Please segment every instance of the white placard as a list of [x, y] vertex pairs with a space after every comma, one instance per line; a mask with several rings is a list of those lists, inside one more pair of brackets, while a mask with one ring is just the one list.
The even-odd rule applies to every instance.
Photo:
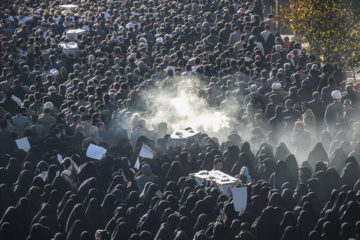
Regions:
[[19, 149], [23, 149], [26, 153], [27, 152], [29, 151], [31, 147], [29, 141], [28, 141], [27, 137], [26, 137], [19, 139], [15, 140], [17, 145]]
[[143, 144], [141, 150], [139, 154], [140, 157], [146, 158], [153, 159], [154, 155], [153, 151], [147, 146], [148, 145]]
[[57, 158], [60, 164], [61, 165], [62, 165], [63, 157], [59, 154], [57, 154]]
[[134, 168], [138, 170], [140, 166], [139, 157], [137, 157], [137, 160], [134, 166]]
[[93, 144], [90, 144], [87, 150], [86, 155], [88, 157], [99, 160], [104, 156], [107, 151], [106, 149]]
[[247, 198], [247, 187], [239, 187], [237, 188], [232, 188], [233, 201], [234, 207], [236, 212], [241, 212], [246, 210]]

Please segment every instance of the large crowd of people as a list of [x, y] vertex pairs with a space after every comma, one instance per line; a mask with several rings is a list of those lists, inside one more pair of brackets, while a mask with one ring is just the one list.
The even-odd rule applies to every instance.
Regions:
[[[182, 0], [174, 1], [152, 0], [135, 1], [53, 0], [1, 1], [0, 8], [0, 218], [0, 240], [170, 240], [242, 239], [275, 240], [337, 240], [360, 239], [360, 117], [360, 83], [346, 79], [345, 74], [335, 64], [322, 62], [294, 39], [280, 35], [274, 20], [272, 1], [248, 0]], [[218, 170], [237, 178], [235, 185], [248, 188], [246, 211], [236, 212], [232, 198], [221, 192], [213, 182], [196, 183], [192, 175], [201, 170]], [[170, 133], [181, 128], [190, 132], [201, 131], [198, 135], [183, 140], [182, 145], [172, 139]], [[87, 151], [90, 144], [106, 148], [106, 153], [99, 161], [88, 156]], [[188, 124], [199, 117], [204, 125], [221, 122], [217, 127], [190, 129]], [[138, 156], [144, 143], [152, 150], [153, 159]], [[19, 140], [26, 138], [30, 149], [20, 147]]]

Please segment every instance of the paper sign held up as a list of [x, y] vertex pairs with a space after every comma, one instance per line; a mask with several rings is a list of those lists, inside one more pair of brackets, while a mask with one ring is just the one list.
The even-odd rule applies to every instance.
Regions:
[[246, 210], [247, 198], [247, 187], [240, 187], [238, 188], [232, 188], [233, 201], [234, 207], [236, 212], [241, 212]]
[[106, 149], [93, 144], [90, 144], [87, 150], [86, 155], [88, 157], [99, 160], [104, 156], [107, 151]]
[[31, 147], [29, 141], [28, 141], [27, 137], [26, 137], [19, 139], [15, 140], [17, 145], [19, 149], [23, 149], [26, 153], [27, 152], [29, 151]]
[[154, 155], [153, 151], [147, 146], [148, 145], [143, 144], [141, 150], [139, 154], [140, 157], [146, 158], [153, 159]]
[[134, 166], [134, 168], [139, 169], [140, 165], [139, 157], [137, 157], [137, 160]]
[[58, 158], [58, 160], [61, 166], [62, 163], [62, 157], [59, 153], [57, 156]]

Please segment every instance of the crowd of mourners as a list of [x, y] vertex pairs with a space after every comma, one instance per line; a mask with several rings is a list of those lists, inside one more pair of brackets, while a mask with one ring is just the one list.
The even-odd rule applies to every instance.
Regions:
[[[359, 121], [360, 83], [345, 79], [345, 74], [333, 63], [321, 63], [320, 59], [303, 48], [299, 40], [281, 36], [272, 15], [273, 1], [245, 0], [180, 0], [174, 1], [152, 0], [125, 1], [63, 0], [1, 1], [0, 8], [0, 210], [0, 240], [170, 240], [234, 240], [337, 240], [360, 239], [360, 125]], [[181, 116], [172, 116], [154, 121], [157, 111], [167, 111], [166, 103], [153, 100], [165, 96], [179, 96], [186, 91], [199, 100], [193, 104], [224, 115], [229, 119], [229, 127], [217, 130], [223, 138], [215, 137], [205, 131], [176, 147], [170, 139], [172, 121]], [[237, 186], [247, 187], [248, 196], [246, 211], [236, 212], [232, 198], [219, 190], [215, 183], [206, 181], [198, 185], [190, 176], [201, 170], [218, 170], [235, 177]], [[92, 159], [85, 153], [91, 143], [108, 150], [101, 160]], [[153, 159], [138, 157], [143, 143], [153, 150]], [[31, 146], [28, 152], [14, 140], [26, 138]]]

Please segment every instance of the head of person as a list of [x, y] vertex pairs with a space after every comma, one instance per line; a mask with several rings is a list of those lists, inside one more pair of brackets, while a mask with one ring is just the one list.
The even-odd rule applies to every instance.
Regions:
[[89, 131], [91, 137], [97, 137], [98, 135], [98, 127], [94, 126], [90, 128]]
[[310, 110], [310, 106], [308, 102], [302, 102], [301, 104], [301, 108], [303, 112], [306, 112], [309, 108]]
[[338, 90], [336, 90], [332, 92], [331, 95], [334, 101], [336, 102], [340, 102], [341, 98], [341, 92]]
[[223, 163], [222, 159], [218, 158], [215, 158], [214, 163], [214, 170], [217, 170], [222, 171], [223, 167]]
[[344, 105], [345, 110], [347, 110], [351, 108], [352, 107], [352, 103], [350, 99], [345, 99], [343, 103]]

